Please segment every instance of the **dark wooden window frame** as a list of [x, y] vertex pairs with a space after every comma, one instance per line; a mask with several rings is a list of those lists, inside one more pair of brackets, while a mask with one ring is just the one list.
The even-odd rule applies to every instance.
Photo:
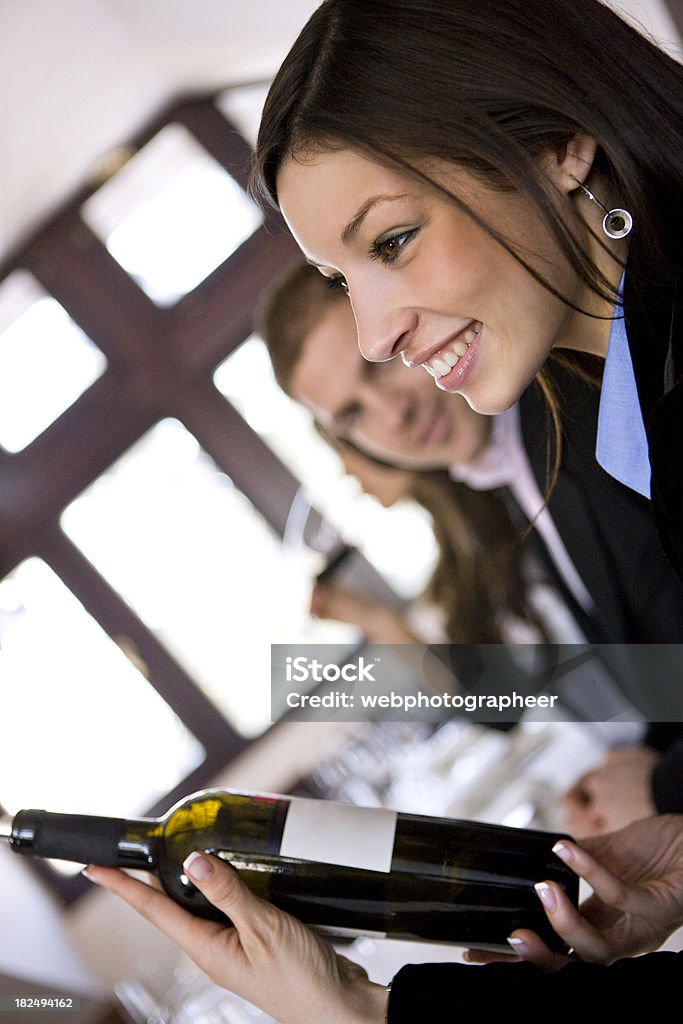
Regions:
[[[99, 181], [85, 185], [0, 266], [0, 281], [19, 268], [29, 271], [104, 353], [108, 361], [107, 371], [26, 448], [12, 455], [0, 448], [0, 579], [31, 555], [43, 558], [114, 640], [135, 652], [145, 667], [149, 681], [207, 750], [203, 763], [146, 813], [157, 814], [189, 790], [201, 787], [243, 750], [249, 742], [228, 723], [179, 664], [62, 531], [58, 522], [65, 507], [157, 422], [171, 415], [179, 420], [281, 536], [289, 509], [300, 484], [213, 384], [214, 369], [252, 333], [255, 307], [265, 286], [299, 252], [277, 217], [273, 216], [193, 290], [168, 309], [157, 307], [112, 257], [81, 217], [81, 206], [103, 183]], [[136, 153], [167, 124], [180, 123], [241, 186], [245, 188], [251, 165], [251, 148], [217, 108], [213, 96], [199, 96], [172, 102], [125, 147]], [[41, 871], [67, 901], [84, 890], [83, 879], [65, 879], [48, 869]]]

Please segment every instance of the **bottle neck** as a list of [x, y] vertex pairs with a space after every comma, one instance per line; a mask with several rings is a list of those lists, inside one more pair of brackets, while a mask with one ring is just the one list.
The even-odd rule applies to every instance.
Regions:
[[156, 851], [161, 830], [160, 822], [155, 819], [126, 819], [55, 813], [32, 809], [19, 811], [13, 821], [9, 843], [14, 852], [81, 863], [152, 870], [156, 862]]

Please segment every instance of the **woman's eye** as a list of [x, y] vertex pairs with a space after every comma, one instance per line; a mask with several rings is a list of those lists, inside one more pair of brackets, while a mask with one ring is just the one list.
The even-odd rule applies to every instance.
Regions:
[[403, 249], [415, 234], [417, 229], [412, 229], [397, 233], [386, 238], [378, 240], [371, 245], [370, 254], [373, 259], [377, 259], [386, 264], [389, 264], [395, 261], [401, 253]]
[[344, 410], [341, 418], [343, 421], [343, 427], [347, 431], [357, 425], [363, 414], [363, 408], [361, 403], [357, 402], [351, 402]]

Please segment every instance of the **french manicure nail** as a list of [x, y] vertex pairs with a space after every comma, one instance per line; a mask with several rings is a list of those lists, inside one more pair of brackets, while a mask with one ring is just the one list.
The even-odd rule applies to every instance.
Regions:
[[552, 851], [564, 862], [569, 863], [573, 862], [575, 858], [574, 851], [562, 842], [558, 842], [552, 847]]
[[208, 879], [214, 873], [214, 866], [212, 862], [202, 854], [195, 851], [188, 856], [183, 863], [183, 867], [186, 874], [191, 878], [201, 881]]
[[528, 955], [529, 952], [528, 947], [522, 939], [515, 937], [507, 937], [507, 941], [510, 945], [515, 953], [521, 956]]
[[556, 897], [551, 887], [546, 882], [536, 883], [534, 887], [536, 892], [546, 909], [551, 912], [555, 910], [557, 906], [557, 902]]

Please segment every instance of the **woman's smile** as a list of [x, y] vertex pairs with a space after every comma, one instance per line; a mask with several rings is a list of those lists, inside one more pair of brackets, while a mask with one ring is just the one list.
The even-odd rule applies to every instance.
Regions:
[[457, 390], [448, 386], [451, 375], [455, 367], [459, 367], [458, 373], [453, 374], [453, 380], [461, 380], [467, 365], [472, 361], [472, 357], [465, 359], [477, 338], [483, 326], [479, 321], [473, 321], [468, 326], [440, 345], [433, 355], [412, 362], [405, 351], [401, 353], [404, 363], [410, 367], [418, 365], [423, 367], [437, 382], [444, 390]]
[[398, 465], [414, 468], [446, 467], [454, 463], [468, 463], [487, 445], [490, 429], [490, 419], [477, 414], [461, 399], [436, 391], [424, 373], [405, 369], [400, 360], [379, 365], [364, 360], [358, 350], [354, 320], [349, 303], [341, 297], [332, 301], [307, 335], [291, 377], [290, 385], [293, 396], [311, 409], [318, 420], [332, 435], [352, 441], [364, 451]]
[[[532, 202], [520, 194], [495, 190], [470, 173], [452, 165], [430, 169], [459, 201], [453, 201], [423, 182], [390, 169], [350, 149], [317, 150], [303, 158], [287, 160], [278, 174], [278, 199], [286, 221], [307, 258], [325, 275], [341, 282], [351, 298], [362, 354], [371, 361], [384, 361], [401, 354], [407, 365], [424, 367], [442, 390], [461, 393], [475, 410], [489, 414], [503, 411], [516, 401], [556, 345], [585, 348], [596, 331], [596, 320], [569, 307], [563, 299], [581, 308], [586, 289], [573, 275]], [[556, 297], [519, 261], [522, 257], [559, 293]], [[505, 246], [477, 222], [493, 225]], [[597, 321], [597, 331], [604, 333], [604, 325]]]

